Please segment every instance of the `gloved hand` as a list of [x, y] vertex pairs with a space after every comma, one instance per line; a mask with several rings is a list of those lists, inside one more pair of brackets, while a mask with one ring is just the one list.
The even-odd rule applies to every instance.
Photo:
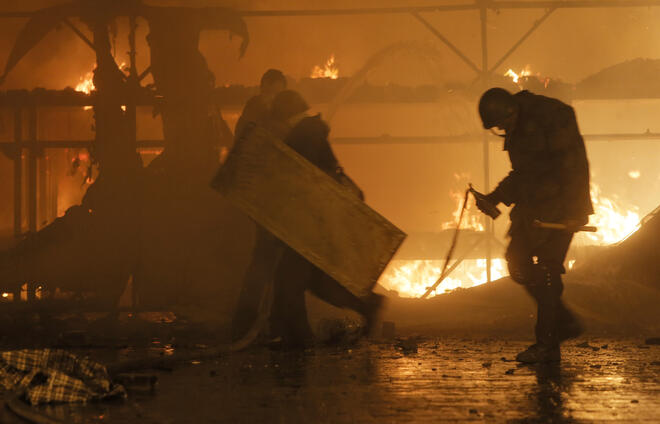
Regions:
[[494, 192], [487, 195], [478, 192], [472, 189], [472, 192], [475, 198], [477, 208], [483, 213], [489, 216], [495, 220], [501, 213], [497, 207], [500, 201]]

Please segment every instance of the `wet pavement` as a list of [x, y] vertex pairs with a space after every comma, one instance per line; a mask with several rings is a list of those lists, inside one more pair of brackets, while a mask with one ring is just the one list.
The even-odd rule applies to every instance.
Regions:
[[[660, 346], [644, 344], [644, 339], [600, 339], [579, 339], [565, 345], [561, 364], [541, 366], [521, 366], [511, 360], [527, 345], [521, 341], [444, 339], [409, 339], [387, 343], [362, 342], [352, 346], [317, 348], [299, 352], [289, 352], [257, 348], [245, 352], [225, 354], [213, 360], [189, 361], [170, 370], [144, 371], [159, 377], [153, 392], [147, 385], [131, 393], [127, 400], [76, 406], [61, 405], [41, 410], [68, 423], [389, 423], [463, 422], [562, 423], [585, 422], [660, 422]], [[21, 422], [5, 410], [0, 416], [1, 422]]]

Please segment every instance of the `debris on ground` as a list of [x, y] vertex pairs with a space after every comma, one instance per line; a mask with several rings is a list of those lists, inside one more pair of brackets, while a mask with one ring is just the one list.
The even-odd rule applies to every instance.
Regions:
[[125, 387], [127, 391], [140, 392], [153, 392], [155, 389], [158, 382], [158, 378], [155, 374], [137, 373], [121, 373], [114, 378], [114, 381]]
[[587, 341], [584, 342], [576, 345], [576, 347], [592, 349], [593, 351], [597, 351], [601, 349], [599, 347], [590, 345]]
[[418, 340], [412, 337], [405, 339], [398, 339], [396, 344], [394, 345], [396, 349], [401, 351], [402, 353], [407, 354], [418, 353]]
[[383, 321], [382, 326], [382, 331], [381, 335], [383, 339], [387, 340], [391, 340], [395, 338], [396, 334], [396, 327], [394, 322], [390, 321]]
[[345, 319], [324, 319], [326, 318], [320, 320], [317, 327], [318, 331], [318, 337], [321, 343], [332, 345], [342, 345], [355, 344], [361, 337], [363, 330], [356, 321]]
[[86, 358], [80, 358], [64, 350], [52, 349], [25, 349], [0, 353], [0, 384], [9, 391], [21, 393], [32, 406], [54, 402], [69, 403], [85, 402], [113, 397], [126, 397], [126, 392], [123, 386], [111, 382], [106, 366]]

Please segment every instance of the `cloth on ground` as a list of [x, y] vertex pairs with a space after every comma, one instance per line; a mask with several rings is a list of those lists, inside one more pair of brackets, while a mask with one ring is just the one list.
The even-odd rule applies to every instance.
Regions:
[[105, 366], [87, 358], [80, 358], [64, 350], [48, 349], [26, 349], [4, 352], [0, 353], [0, 383], [5, 389], [22, 393], [30, 404], [35, 405], [54, 402], [76, 403], [115, 397], [126, 397], [124, 386], [112, 384]]

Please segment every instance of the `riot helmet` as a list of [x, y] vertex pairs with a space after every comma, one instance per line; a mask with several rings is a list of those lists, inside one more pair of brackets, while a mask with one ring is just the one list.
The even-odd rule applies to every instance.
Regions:
[[479, 103], [479, 112], [483, 125], [485, 129], [490, 129], [500, 124], [515, 113], [516, 109], [516, 102], [512, 94], [504, 89], [495, 87], [488, 90], [481, 96]]

